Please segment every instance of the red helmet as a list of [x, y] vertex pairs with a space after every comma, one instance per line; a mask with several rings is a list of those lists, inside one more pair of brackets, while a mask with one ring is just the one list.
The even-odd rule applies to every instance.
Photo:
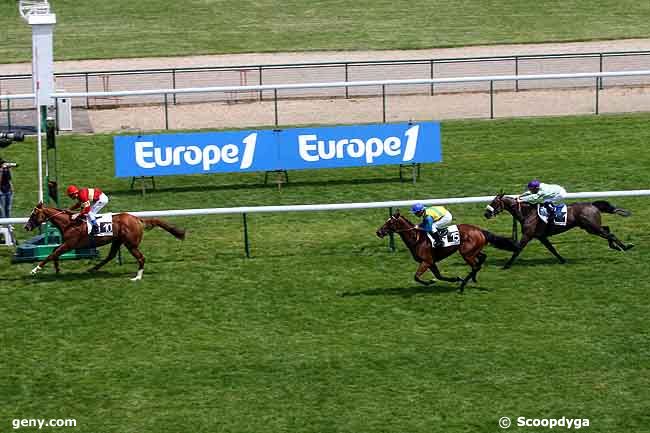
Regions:
[[79, 191], [79, 190], [75, 185], [71, 185], [67, 188], [66, 192], [68, 196], [73, 196], [73, 195], [78, 193]]

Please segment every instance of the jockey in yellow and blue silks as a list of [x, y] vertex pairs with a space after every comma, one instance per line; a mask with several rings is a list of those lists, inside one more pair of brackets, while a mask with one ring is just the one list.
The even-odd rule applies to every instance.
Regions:
[[439, 206], [434, 206], [426, 207], [420, 203], [415, 203], [411, 209], [412, 213], [419, 217], [423, 218], [421, 223], [416, 226], [417, 229], [430, 233], [434, 241], [434, 248], [439, 247], [443, 245], [442, 239], [447, 233], [446, 227], [452, 222], [452, 215], [445, 207]]

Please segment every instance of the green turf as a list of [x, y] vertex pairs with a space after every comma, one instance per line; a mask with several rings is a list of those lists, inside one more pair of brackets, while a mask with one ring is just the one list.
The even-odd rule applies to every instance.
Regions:
[[[649, 37], [650, 2], [623, 0], [616, 2], [600, 0], [530, 1], [490, 1], [472, 0], [435, 2], [406, 0], [328, 1], [324, 2], [251, 0], [232, 1], [202, 0], [188, 0], [175, 2], [156, 0], [123, 0], [101, 1], [56, 0], [52, 2], [58, 20], [55, 36], [55, 55], [57, 59], [76, 59], [254, 52], [323, 50], [408, 49], [485, 44], [521, 43]], [[30, 29], [18, 15], [15, 2], [4, 0], [0, 4], [0, 63], [29, 61], [31, 54]]]
[[[56, 277], [50, 267], [35, 279], [29, 276], [30, 265], [9, 266], [9, 251], [0, 249], [0, 347], [0, 429], [10, 431], [13, 418], [77, 418], [79, 432], [169, 432], [192, 431], [243, 432], [492, 432], [501, 416], [589, 418], [589, 432], [650, 432], [647, 405], [650, 395], [648, 304], [650, 210], [647, 197], [611, 200], [633, 212], [633, 217], [605, 216], [614, 233], [637, 246], [626, 254], [608, 250], [605, 242], [577, 230], [554, 239], [569, 264], [559, 265], [535, 241], [510, 271], [499, 269], [509, 255], [489, 247], [487, 266], [463, 296], [456, 293], [456, 286], [440, 282], [427, 289], [411, 281], [416, 266], [402, 244], [394, 254], [373, 234], [387, 216], [387, 209], [353, 211], [249, 215], [253, 259], [244, 259], [241, 215], [169, 219], [190, 230], [183, 244], [162, 231], [147, 232], [142, 248], [148, 262], [143, 282], [128, 282], [136, 267], [130, 256], [122, 267], [113, 262], [97, 277], [82, 273], [91, 263], [64, 262], [63, 275]], [[398, 181], [396, 167], [289, 172], [292, 182], [281, 189], [261, 185], [262, 173], [158, 178], [159, 190], [142, 197], [128, 188], [128, 179], [113, 179], [110, 136], [59, 136], [62, 184], [101, 185], [111, 196], [110, 210], [368, 201], [491, 194], [501, 189], [517, 193], [532, 176], [563, 184], [570, 191], [648, 188], [650, 115], [645, 115], [448, 122], [442, 124], [444, 164], [425, 165], [418, 185]], [[24, 216], [35, 200], [32, 141], [7, 147], [2, 157], [16, 160], [16, 213]], [[499, 234], [509, 234], [511, 220], [505, 217], [487, 221], [482, 218], [483, 204], [450, 207], [457, 221], [477, 224]], [[440, 264], [444, 274], [463, 275], [468, 271], [457, 255]]]

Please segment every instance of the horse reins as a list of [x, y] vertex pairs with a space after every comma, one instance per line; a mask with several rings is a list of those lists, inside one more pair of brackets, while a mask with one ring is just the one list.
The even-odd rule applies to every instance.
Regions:
[[43, 223], [49, 221], [50, 219], [63, 213], [66, 213], [66, 210], [62, 210], [46, 218], [43, 222]]

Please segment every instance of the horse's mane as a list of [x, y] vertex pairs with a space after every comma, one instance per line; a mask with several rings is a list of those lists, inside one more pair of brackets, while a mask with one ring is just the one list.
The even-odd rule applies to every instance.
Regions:
[[[516, 201], [515, 197], [503, 194], [498, 194], [500, 195], [502, 200], [504, 201], [508, 201], [512, 202], [513, 205], [516, 205]], [[530, 207], [534, 209], [535, 205], [525, 202], [520, 202], [520, 206], [523, 207]]]
[[75, 213], [67, 209], [62, 209], [54, 207], [44, 206], [43, 205], [43, 210], [57, 211], [63, 213], [70, 215], [72, 215]]
[[414, 224], [407, 219], [406, 217], [401, 214], [397, 214], [392, 216], [398, 217], [396, 218], [402, 220], [408, 225], [408, 226], [413, 227], [416, 225]]

